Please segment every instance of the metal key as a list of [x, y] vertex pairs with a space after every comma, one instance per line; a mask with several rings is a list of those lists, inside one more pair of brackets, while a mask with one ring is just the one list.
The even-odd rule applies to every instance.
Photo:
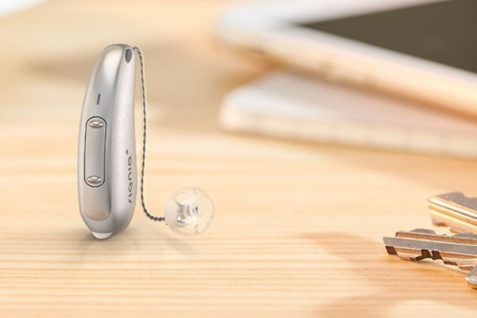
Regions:
[[434, 225], [448, 226], [452, 230], [456, 232], [463, 232], [477, 234], [477, 198], [467, 198], [461, 191], [432, 196], [428, 199], [429, 209]]
[[405, 260], [416, 261], [422, 260], [427, 258], [435, 260], [441, 259], [445, 264], [457, 266], [461, 269], [469, 272], [465, 278], [470, 287], [477, 289], [477, 235], [465, 233], [457, 234], [453, 236], [443, 235], [436, 234], [433, 230], [423, 229], [416, 229], [412, 231], [398, 231], [394, 237], [384, 237], [383, 240], [389, 255], [396, 255]]

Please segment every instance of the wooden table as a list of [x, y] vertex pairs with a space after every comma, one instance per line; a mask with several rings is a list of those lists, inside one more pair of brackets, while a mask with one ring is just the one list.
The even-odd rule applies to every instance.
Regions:
[[[380, 238], [397, 230], [431, 226], [424, 199], [431, 194], [453, 190], [476, 194], [477, 162], [323, 145], [302, 144], [249, 136], [232, 135], [221, 131], [216, 121], [221, 98], [231, 89], [265, 72], [269, 67], [260, 62], [240, 58], [217, 47], [212, 36], [215, 19], [224, 1], [184, 1], [55, 1], [0, 19], [0, 38], [3, 44], [0, 56], [0, 203], [0, 317], [372, 317], [437, 316], [474, 317], [477, 313], [477, 293], [466, 286], [463, 273], [443, 266], [403, 262], [386, 254]], [[147, 196], [150, 209], [159, 213], [167, 197], [173, 190], [186, 185], [195, 185], [207, 190], [215, 200], [218, 211], [215, 224], [209, 232], [198, 238], [184, 238], [175, 235], [162, 225], [147, 221], [138, 206], [132, 224], [123, 234], [105, 241], [94, 240], [79, 217], [76, 189], [76, 143], [81, 103], [91, 67], [101, 48], [116, 41], [143, 46], [147, 60], [151, 108], [147, 181]]]

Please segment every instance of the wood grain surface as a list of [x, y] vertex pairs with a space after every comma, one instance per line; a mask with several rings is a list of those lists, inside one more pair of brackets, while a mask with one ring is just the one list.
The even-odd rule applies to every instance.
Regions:
[[[438, 264], [408, 263], [387, 255], [380, 238], [397, 230], [431, 226], [425, 200], [431, 194], [456, 190], [477, 196], [477, 162], [316, 144], [304, 144], [224, 133], [217, 125], [217, 114], [222, 97], [230, 90], [267, 71], [271, 66], [256, 60], [245, 59], [219, 47], [214, 40], [213, 31], [217, 15], [226, 2], [222, 1], [53, 1], [0, 19], [0, 180], [0, 317], [413, 317], [475, 317], [477, 313], [477, 293], [466, 286], [462, 272]], [[147, 221], [138, 206], [130, 227], [122, 234], [105, 241], [94, 240], [79, 217], [76, 189], [76, 148], [80, 109], [87, 79], [96, 57], [104, 46], [117, 42], [140, 45], [145, 51], [151, 108], [146, 194], [150, 210], [160, 212], [168, 195], [181, 186], [195, 185], [207, 190], [214, 199], [218, 210], [215, 223], [209, 232], [197, 238], [184, 238], [175, 235], [162, 225]]]

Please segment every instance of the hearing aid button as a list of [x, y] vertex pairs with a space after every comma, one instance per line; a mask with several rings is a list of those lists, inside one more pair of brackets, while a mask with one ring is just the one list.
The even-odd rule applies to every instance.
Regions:
[[132, 53], [131, 49], [127, 49], [125, 53], [125, 59], [127, 63], [129, 63], [131, 59], [132, 55]]
[[89, 127], [96, 128], [102, 128], [104, 126], [104, 122], [101, 120], [95, 119], [93, 119], [88, 122]]
[[86, 130], [84, 154], [84, 180], [86, 184], [92, 187], [99, 187], [104, 183], [105, 167], [106, 132], [107, 125], [105, 119], [96, 116], [89, 119], [86, 124]]
[[103, 180], [101, 177], [97, 176], [91, 176], [87, 177], [87, 179], [88, 183], [95, 184], [100, 184], [104, 181]]

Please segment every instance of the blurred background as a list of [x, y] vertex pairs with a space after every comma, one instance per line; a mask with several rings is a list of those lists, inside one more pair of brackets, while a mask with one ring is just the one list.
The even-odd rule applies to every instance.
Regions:
[[[83, 95], [76, 93], [76, 88], [84, 90], [96, 58], [104, 47], [111, 43], [129, 43], [141, 46], [147, 55], [147, 76], [149, 87], [149, 99], [152, 109], [161, 109], [164, 125], [180, 125], [184, 127], [217, 128], [217, 123], [212, 114], [219, 106], [225, 92], [252, 77], [263, 68], [260, 64], [235, 58], [220, 52], [215, 43], [214, 30], [217, 15], [224, 2], [207, 1], [165, 4], [146, 1], [143, 5], [132, 5], [125, 2], [116, 2], [112, 11], [109, 1], [79, 4], [73, 2], [51, 1], [40, 2], [30, 1], [1, 2], [4, 10], [2, 21], [5, 25], [2, 36], [8, 43], [5, 47], [2, 69], [5, 78], [2, 91], [13, 97], [3, 100], [3, 119], [21, 113], [40, 119], [55, 117], [77, 119]], [[41, 100], [33, 92], [40, 91], [51, 99]], [[37, 107], [38, 103], [49, 104], [49, 108]], [[37, 101], [33, 106], [30, 98]], [[14, 107], [8, 107], [9, 103], [14, 103]]]
[[[0, 311], [7, 316], [30, 316], [35, 313], [73, 315], [157, 316], [158, 312], [174, 316], [350, 316], [359, 311], [365, 316], [411, 316], [424, 311], [437, 315], [460, 313], [475, 316], [475, 296], [466, 289], [461, 273], [400, 263], [387, 257], [380, 238], [399, 229], [431, 227], [425, 199], [432, 194], [459, 190], [474, 196], [477, 149], [477, 96], [472, 89], [477, 86], [473, 21], [477, 21], [477, 8], [474, 1], [449, 1], [451, 7], [425, 7], [429, 1], [234, 1], [230, 0], [130, 1], [1, 0], [0, 4], [0, 145], [0, 199], [4, 208], [0, 216]], [[178, 238], [143, 216], [138, 204], [131, 226], [121, 235], [100, 243], [94, 241], [79, 216], [76, 183], [77, 140], [82, 102], [92, 68], [102, 49], [114, 42], [140, 46], [145, 54], [149, 115], [146, 194], [150, 210], [160, 212], [171, 192], [185, 186], [199, 186], [213, 197], [218, 212], [212, 230], [198, 239]], [[136, 115], [137, 138], [141, 137], [140, 94], [137, 90]], [[418, 10], [399, 11], [402, 5], [418, 5]]]

